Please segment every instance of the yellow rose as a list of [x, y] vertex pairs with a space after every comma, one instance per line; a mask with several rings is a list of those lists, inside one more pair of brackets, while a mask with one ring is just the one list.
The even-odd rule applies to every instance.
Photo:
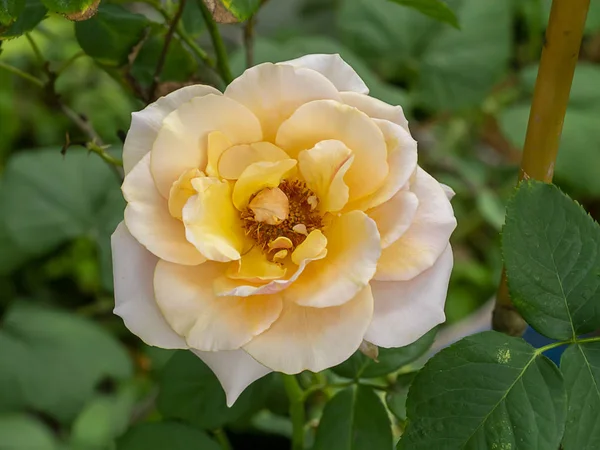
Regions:
[[259, 65], [248, 70], [229, 85], [223, 94], [210, 86], [185, 86], [134, 114], [124, 148], [125, 179], [122, 188], [127, 204], [124, 220], [112, 236], [116, 304], [115, 313], [123, 318], [127, 327], [149, 345], [192, 350], [215, 371], [225, 390], [230, 405], [251, 382], [273, 370], [293, 374], [303, 370], [320, 371], [345, 361], [365, 341], [383, 347], [407, 346], [445, 319], [443, 307], [453, 261], [449, 238], [457, 223], [445, 188], [417, 165], [417, 149], [401, 107], [392, 106], [368, 96], [368, 89], [351, 67], [337, 55], [310, 55], [284, 63]]

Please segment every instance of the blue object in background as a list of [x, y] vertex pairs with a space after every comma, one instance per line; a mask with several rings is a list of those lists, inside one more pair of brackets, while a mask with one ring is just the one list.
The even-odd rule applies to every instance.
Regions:
[[[537, 348], [556, 342], [556, 340], [550, 339], [540, 334], [530, 327], [527, 328], [523, 336], [524, 340], [534, 347]], [[543, 353], [550, 359], [558, 366], [560, 362], [560, 359], [567, 346], [560, 346], [562, 347], [553, 348]]]

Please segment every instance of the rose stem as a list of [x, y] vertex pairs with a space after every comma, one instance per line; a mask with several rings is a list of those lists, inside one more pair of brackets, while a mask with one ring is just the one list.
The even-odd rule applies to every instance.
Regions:
[[217, 58], [217, 67], [222, 78], [227, 86], [233, 79], [229, 65], [227, 52], [221, 35], [218, 28], [217, 24], [208, 8], [204, 2], [204, 0], [197, 0], [197, 3], [200, 9], [206, 24], [213, 43]]
[[[562, 130], [575, 68], [577, 61], [590, 0], [553, 0], [551, 11], [535, 87], [523, 152], [519, 179], [534, 179], [548, 182], [552, 181]], [[503, 270], [492, 320], [493, 329], [515, 336], [522, 336], [527, 325], [511, 303], [505, 272]]]
[[292, 440], [292, 450], [304, 450], [304, 429], [305, 421], [304, 398], [304, 393], [297, 380], [295, 375], [290, 375], [282, 374], [284, 385], [284, 387], [290, 402], [290, 415], [293, 427]]

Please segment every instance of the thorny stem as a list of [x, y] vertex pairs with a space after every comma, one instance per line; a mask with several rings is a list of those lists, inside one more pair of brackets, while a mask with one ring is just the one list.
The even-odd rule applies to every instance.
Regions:
[[[534, 179], [546, 182], [551, 182], [558, 150], [574, 72], [577, 61], [590, 0], [553, 0], [552, 7], [534, 93], [522, 159], [519, 179]], [[514, 336], [523, 335], [527, 324], [520, 316], [512, 304], [507, 287], [506, 276], [503, 272], [496, 299], [496, 304], [493, 315], [492, 324], [494, 329]]]
[[233, 79], [228, 60], [227, 52], [223, 40], [216, 23], [211, 13], [203, 0], [196, 0], [203, 16], [213, 43], [214, 48], [217, 56], [217, 67], [221, 76], [226, 84], [229, 84]]
[[172, 39], [183, 13], [186, 2], [186, 0], [180, 0], [178, 9], [170, 24], [165, 38], [163, 47], [158, 60], [151, 86], [148, 92], [148, 98], [152, 100], [155, 98], [157, 88], [160, 81], [160, 77], [165, 64], [168, 51]]
[[282, 374], [284, 385], [284, 387], [290, 402], [290, 415], [293, 427], [292, 438], [292, 450], [304, 450], [304, 434], [305, 416], [304, 403], [305, 399], [304, 392], [300, 386], [295, 376], [291, 375]]

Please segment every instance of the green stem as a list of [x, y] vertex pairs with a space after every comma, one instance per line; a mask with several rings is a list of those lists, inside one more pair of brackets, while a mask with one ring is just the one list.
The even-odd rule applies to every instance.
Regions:
[[215, 63], [205, 51], [200, 47], [196, 43], [187, 33], [184, 29], [180, 22], [176, 29], [176, 31], [181, 40], [185, 42], [193, 53], [202, 61], [211, 68], [215, 68]]
[[219, 429], [214, 430], [214, 436], [219, 444], [221, 446], [222, 450], [233, 450], [233, 449], [226, 434], [222, 428], [217, 428]]
[[227, 52], [223, 40], [216, 23], [211, 13], [203, 0], [196, 0], [203, 16], [213, 43], [214, 48], [217, 56], [217, 67], [221, 76], [226, 84], [229, 84], [233, 79], [228, 60]]
[[600, 342], [600, 336], [596, 336], [594, 337], [584, 338], [578, 339], [580, 338], [575, 338], [564, 341], [555, 342], [536, 349], [535, 353], [538, 355], [544, 352], [561, 346], [573, 344], [582, 344], [589, 343]]
[[112, 156], [105, 151], [106, 147], [97, 145], [93, 142], [88, 142], [85, 147], [90, 151], [97, 154], [102, 159], [109, 164], [116, 167], [123, 167], [123, 162], [119, 159]]
[[25, 36], [31, 46], [34, 53], [39, 62], [44, 66], [46, 62], [37, 44], [33, 39], [30, 34], [31, 33], [26, 33]]
[[38, 78], [23, 71], [13, 66], [4, 63], [0, 61], [0, 68], [8, 71], [36, 85], [41, 88], [45, 87], [44, 86], [44, 82]]
[[[548, 182], [552, 181], [556, 159], [558, 151], [575, 68], [577, 62], [590, 0], [553, 0], [532, 102], [521, 164], [520, 179], [534, 179]], [[494, 329], [515, 336], [522, 336], [527, 325], [513, 305], [509, 293], [504, 270], [497, 293], [495, 309], [493, 313], [492, 324]]]
[[57, 77], [62, 73], [74, 62], [81, 57], [85, 56], [85, 52], [81, 51], [80, 51], [78, 52], [77, 52], [73, 55], [60, 66], [56, 71], [56, 75]]
[[282, 374], [284, 385], [284, 387], [290, 402], [290, 415], [293, 427], [292, 442], [292, 450], [304, 450], [304, 432], [305, 418], [304, 401], [305, 399], [304, 392], [300, 386], [295, 376]]

